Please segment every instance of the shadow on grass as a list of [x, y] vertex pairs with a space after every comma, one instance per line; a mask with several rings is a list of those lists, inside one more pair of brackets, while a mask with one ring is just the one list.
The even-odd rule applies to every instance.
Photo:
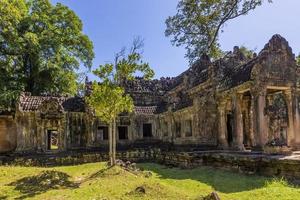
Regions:
[[62, 172], [56, 171], [44, 171], [39, 174], [39, 175], [27, 177], [21, 179], [11, 183], [7, 185], [10, 186], [15, 186], [15, 190], [16, 190], [22, 193], [23, 195], [15, 199], [22, 199], [30, 197], [33, 197], [40, 194], [47, 192], [48, 190], [59, 189], [78, 188], [79, 184], [78, 183], [74, 183], [69, 180], [70, 176], [67, 174]]
[[90, 175], [87, 179], [87, 180], [96, 179], [94, 178], [104, 177], [106, 175], [106, 171], [107, 172], [113, 167], [109, 167], [102, 169]]
[[0, 200], [7, 200], [8, 198], [8, 196], [0, 196]]
[[202, 167], [194, 169], [190, 169], [168, 168], [160, 165], [154, 164], [146, 163], [144, 164], [139, 164], [139, 166], [148, 171], [152, 171], [158, 174], [159, 178], [164, 179], [187, 180], [194, 180], [208, 185], [214, 188], [214, 190], [224, 193], [233, 193], [237, 192], [248, 191], [264, 187], [268, 182], [272, 180], [272, 179], [264, 177], [256, 176], [253, 175], [249, 176], [231, 172], [206, 167]]
[[90, 175], [90, 176], [86, 178], [82, 181], [79, 183], [81, 184], [88, 181], [99, 178], [103, 178], [107, 176], [111, 176], [111, 177], [116, 175], [120, 175], [121, 171], [116, 169], [116, 166], [108, 166], [104, 168]]

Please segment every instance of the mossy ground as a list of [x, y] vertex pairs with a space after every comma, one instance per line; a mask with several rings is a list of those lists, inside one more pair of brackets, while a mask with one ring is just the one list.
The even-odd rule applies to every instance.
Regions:
[[[4, 166], [0, 167], [0, 199], [60, 199], [107, 199], [177, 199], [199, 199], [213, 191], [217, 191], [222, 200], [266, 200], [270, 199], [275, 200], [300, 200], [300, 188], [289, 184], [283, 180], [254, 176], [247, 176], [220, 170], [212, 169], [203, 167], [190, 170], [185, 170], [174, 168], [169, 168], [160, 165], [147, 163], [137, 165], [145, 170], [143, 173], [135, 173], [129, 172], [118, 167], [109, 168], [103, 163], [94, 163], [82, 165], [48, 168]], [[135, 192], [135, 189], [140, 186], [145, 187], [146, 194]], [[146, 171], [150, 171], [152, 176], [148, 177]]]

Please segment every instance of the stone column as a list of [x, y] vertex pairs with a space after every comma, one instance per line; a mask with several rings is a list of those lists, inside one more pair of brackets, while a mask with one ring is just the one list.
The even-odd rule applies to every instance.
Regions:
[[173, 124], [172, 115], [171, 111], [169, 110], [167, 113], [166, 117], [167, 125], [168, 136], [167, 139], [168, 142], [172, 142], [172, 136], [173, 132], [172, 128]]
[[287, 106], [288, 114], [288, 120], [287, 137], [287, 145], [289, 146], [293, 145], [295, 141], [294, 128], [294, 120], [293, 113], [295, 113], [293, 109], [293, 105], [292, 94], [291, 90], [287, 90], [283, 92], [285, 93], [284, 94]]
[[235, 115], [234, 113], [235, 126], [234, 131], [235, 129], [234, 140], [234, 147], [238, 149], [239, 150], [244, 150], [243, 137], [243, 119], [242, 108], [242, 104], [243, 94], [237, 94], [234, 98], [234, 109]]
[[300, 121], [299, 106], [299, 102], [298, 95], [296, 95], [294, 96], [295, 102], [295, 106], [294, 104], [295, 109], [294, 118], [294, 129], [295, 141], [297, 145], [300, 145]]
[[263, 89], [257, 94], [256, 99], [257, 99], [255, 111], [256, 111], [255, 116], [256, 114], [256, 119], [254, 119], [256, 128], [256, 142], [255, 142], [257, 147], [259, 148], [263, 148], [263, 147], [267, 142], [268, 134], [267, 119], [265, 115], [266, 101], [266, 89]]
[[226, 137], [227, 133], [226, 120], [226, 103], [221, 103], [218, 108], [219, 115], [218, 132], [218, 147], [222, 149], [224, 149], [228, 148], [228, 143]]
[[169, 109], [168, 113], [169, 111], [170, 121], [170, 130], [171, 130], [169, 135], [170, 139], [170, 141], [173, 145], [174, 144], [176, 136], [176, 131], [175, 122], [175, 118], [174, 113], [172, 113], [171, 109]]
[[[245, 144], [249, 147], [252, 146], [252, 138], [250, 134], [251, 125], [250, 118], [250, 112], [251, 98], [248, 96], [244, 96], [243, 103], [244, 126], [244, 137], [246, 134], [246, 137], [247, 141], [246, 139], [247, 144]], [[245, 138], [244, 139], [245, 141]]]
[[251, 94], [250, 111], [249, 115], [250, 119], [250, 128], [249, 132], [250, 142], [252, 147], [256, 146], [255, 137], [254, 137], [256, 134], [256, 122], [255, 118], [256, 120], [255, 104], [255, 97]]

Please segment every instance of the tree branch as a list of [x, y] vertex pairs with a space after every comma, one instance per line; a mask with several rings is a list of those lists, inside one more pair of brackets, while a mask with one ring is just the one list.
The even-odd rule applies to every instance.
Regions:
[[221, 28], [225, 22], [229, 20], [229, 18], [232, 14], [234, 10], [238, 4], [238, 0], [235, 0], [234, 4], [233, 5], [227, 14], [225, 14], [225, 15], [222, 19], [218, 25], [216, 30], [210, 43], [208, 46], [208, 49], [210, 49], [214, 43], [216, 39]]

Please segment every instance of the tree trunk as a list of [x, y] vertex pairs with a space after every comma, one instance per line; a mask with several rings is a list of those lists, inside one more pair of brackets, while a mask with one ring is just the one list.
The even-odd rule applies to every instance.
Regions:
[[113, 122], [113, 127], [114, 125], [113, 132], [113, 138], [112, 136], [113, 140], [112, 142], [113, 146], [112, 144], [113, 154], [113, 163], [115, 166], [116, 162], [116, 119], [114, 119]]
[[109, 134], [109, 154], [110, 162], [110, 166], [114, 166], [116, 163], [116, 119], [112, 119], [114, 120], [110, 123]]
[[113, 123], [110, 123], [109, 126], [109, 158], [110, 162], [109, 160], [109, 165], [112, 166], [114, 165], [113, 158], [113, 129], [112, 131], [113, 127]]

